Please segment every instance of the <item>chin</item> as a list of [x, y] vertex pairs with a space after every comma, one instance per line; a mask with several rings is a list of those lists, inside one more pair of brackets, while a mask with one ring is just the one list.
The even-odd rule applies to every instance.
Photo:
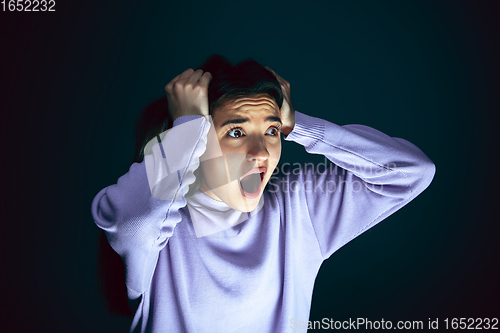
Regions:
[[219, 197], [220, 199], [230, 207], [235, 210], [242, 212], [250, 212], [254, 210], [257, 206], [262, 196], [262, 190], [260, 193], [252, 195], [251, 198], [246, 197], [240, 190], [239, 186], [233, 186], [232, 191], [230, 191], [231, 195], [228, 195], [227, 196], [228, 192], [224, 193], [227, 194]]

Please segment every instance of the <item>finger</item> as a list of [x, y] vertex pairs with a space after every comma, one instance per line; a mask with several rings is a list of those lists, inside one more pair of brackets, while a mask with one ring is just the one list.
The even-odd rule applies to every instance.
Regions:
[[201, 69], [197, 69], [199, 70], [194, 71], [189, 78], [187, 82], [193, 84], [193, 85], [197, 83], [200, 78], [203, 74], [203, 71]]
[[210, 81], [211, 81], [212, 77], [211, 73], [207, 72], [205, 72], [199, 81], [200, 86], [208, 86]]
[[188, 69], [183, 72], [178, 80], [179, 81], [186, 81], [191, 75], [194, 71], [192, 68], [190, 68]]
[[278, 80], [280, 77], [276, 72], [269, 67], [267, 66], [264, 67], [271, 72]]
[[173, 80], [172, 78], [171, 82], [174, 83], [180, 78], [181, 74], [177, 75]]
[[179, 78], [174, 82], [172, 82], [172, 89], [176, 89], [176, 87], [182, 87], [186, 84], [185, 83], [189, 78], [194, 71], [192, 68], [190, 68], [181, 73]]
[[276, 78], [279, 82], [280, 83], [282, 83], [283, 79], [273, 70], [270, 67], [266, 66], [264, 67], [271, 72]]
[[173, 86], [176, 81], [180, 78], [181, 74], [178, 75], [168, 83], [165, 87], [165, 91], [170, 90]]

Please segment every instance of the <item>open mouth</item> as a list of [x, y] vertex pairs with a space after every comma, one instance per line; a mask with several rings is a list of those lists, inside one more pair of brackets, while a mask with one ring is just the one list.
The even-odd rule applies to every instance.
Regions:
[[247, 174], [240, 178], [240, 188], [244, 196], [250, 199], [253, 199], [258, 197], [260, 193], [262, 185], [263, 180], [266, 172], [266, 168], [261, 167], [253, 169]]

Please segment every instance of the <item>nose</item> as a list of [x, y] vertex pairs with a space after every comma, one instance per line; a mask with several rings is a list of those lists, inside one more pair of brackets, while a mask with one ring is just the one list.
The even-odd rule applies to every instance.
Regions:
[[270, 155], [268, 151], [266, 146], [265, 139], [263, 138], [256, 138], [252, 140], [251, 141], [250, 146], [246, 157], [248, 161], [256, 162], [260, 161], [264, 161], [268, 159]]

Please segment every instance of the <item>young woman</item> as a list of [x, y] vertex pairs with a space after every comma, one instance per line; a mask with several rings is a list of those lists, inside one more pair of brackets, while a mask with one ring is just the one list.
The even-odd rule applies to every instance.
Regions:
[[[370, 127], [359, 125], [342, 126], [298, 112], [293, 108], [289, 83], [271, 70], [249, 59], [233, 66], [224, 57], [213, 55], [197, 70], [188, 69], [165, 86], [170, 121], [159, 113], [151, 115], [151, 109], [140, 121], [138, 146], [136, 163], [115, 184], [101, 190], [93, 200], [92, 212], [96, 225], [105, 232], [108, 242], [125, 263], [127, 297], [136, 302], [131, 332], [306, 332], [306, 326], [297, 324], [308, 321], [314, 282], [322, 262], [345, 244], [407, 204], [429, 185], [435, 173], [435, 166], [416, 146], [403, 139], [390, 137]], [[331, 169], [307, 168], [303, 165], [276, 169], [281, 153], [281, 133], [286, 140], [302, 144], [310, 154], [322, 154], [338, 167]], [[172, 120], [174, 126], [166, 131]]]

